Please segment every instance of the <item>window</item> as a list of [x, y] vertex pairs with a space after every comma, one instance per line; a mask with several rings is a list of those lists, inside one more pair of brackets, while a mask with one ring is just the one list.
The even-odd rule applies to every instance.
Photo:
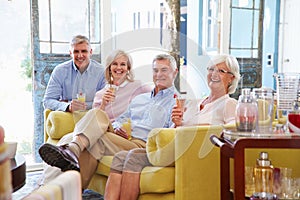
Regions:
[[[250, 58], [257, 58], [260, 56], [258, 50], [259, 52], [259, 26], [260, 4], [260, 0], [232, 0], [232, 6], [231, 10], [232, 14], [230, 44], [230, 53], [237, 57]], [[241, 34], [241, 30], [243, 30], [243, 34]]]
[[[219, 4], [218, 0], [203, 0], [203, 5], [199, 5], [204, 7], [202, 7], [203, 13], [202, 27], [200, 24], [200, 32], [199, 32], [201, 36], [199, 44], [202, 44], [202, 48], [207, 52], [210, 54], [218, 51], [218, 43], [219, 39], [218, 34], [219, 30], [218, 13], [219, 8], [218, 4]], [[201, 19], [200, 22], [201, 24]]]
[[78, 34], [82, 34], [89, 37], [94, 52], [99, 54], [100, 50], [100, 0], [77, 0], [75, 4], [73, 0], [39, 0], [39, 21], [40, 53], [66, 53], [69, 48], [69, 42], [71, 37]]

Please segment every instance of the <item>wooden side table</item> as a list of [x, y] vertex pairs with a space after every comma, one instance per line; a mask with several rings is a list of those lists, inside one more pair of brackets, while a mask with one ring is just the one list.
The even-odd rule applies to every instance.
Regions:
[[12, 183], [13, 191], [14, 192], [16, 191], [25, 185], [26, 181], [26, 161], [24, 156], [19, 154], [17, 154], [14, 158], [10, 160], [11, 162]]
[[298, 136], [277, 138], [244, 138], [238, 139], [234, 142], [212, 135], [210, 139], [216, 145], [220, 147], [220, 159], [221, 191], [221, 199], [226, 200], [231, 199], [232, 196], [230, 192], [230, 158], [233, 158], [234, 164], [234, 200], [240, 200], [245, 199], [245, 179], [244, 175], [245, 161], [244, 159], [245, 155], [245, 148], [279, 148], [296, 149], [300, 149], [300, 137]]

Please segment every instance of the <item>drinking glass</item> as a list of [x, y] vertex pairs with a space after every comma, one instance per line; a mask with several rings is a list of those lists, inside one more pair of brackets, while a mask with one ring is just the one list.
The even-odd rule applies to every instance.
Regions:
[[131, 138], [131, 122], [129, 118], [127, 121], [122, 124], [122, 128], [125, 129], [126, 132], [128, 136], [128, 140], [131, 140], [132, 136]]
[[245, 166], [245, 193], [247, 197], [250, 197], [255, 191], [255, 186], [254, 171], [254, 167], [250, 166]]
[[83, 103], [86, 101], [86, 97], [85, 93], [81, 92], [80, 91], [77, 95], [77, 100]]
[[257, 129], [261, 134], [268, 133], [266, 134], [272, 133], [272, 126], [274, 103], [273, 104], [274, 99], [273, 94], [273, 89], [269, 88], [255, 88], [254, 87], [253, 92], [257, 100], [258, 110], [258, 125]]
[[289, 111], [288, 118], [288, 124], [289, 130], [291, 133], [296, 132], [296, 133], [300, 133], [300, 113], [299, 111], [295, 112], [296, 111], [291, 111], [290, 113]]
[[[118, 86], [112, 84], [109, 86], [109, 90], [115, 95], [116, 93], [117, 88], [118, 90]], [[114, 97], [111, 102], [114, 102], [114, 98], [116, 97]]]
[[179, 109], [180, 107], [182, 114], [185, 110], [185, 108], [186, 96], [184, 94], [182, 94], [176, 98], [176, 104]]

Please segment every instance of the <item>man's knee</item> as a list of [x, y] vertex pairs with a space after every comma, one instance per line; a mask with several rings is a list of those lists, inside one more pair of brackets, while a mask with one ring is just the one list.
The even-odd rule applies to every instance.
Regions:
[[113, 158], [111, 166], [111, 169], [115, 171], [121, 171], [119, 172], [123, 171], [123, 167], [125, 162], [126, 156], [127, 158], [128, 151], [121, 151], [117, 153], [116, 153]]
[[129, 152], [124, 165], [124, 171], [139, 172], [141, 172], [144, 167], [151, 165], [149, 162], [146, 151], [143, 151], [143, 149], [139, 149], [141, 150], [137, 150], [131, 151]]

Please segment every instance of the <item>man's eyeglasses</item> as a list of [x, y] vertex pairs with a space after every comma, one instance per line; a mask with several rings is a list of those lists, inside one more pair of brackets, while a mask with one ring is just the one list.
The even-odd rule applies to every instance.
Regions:
[[222, 69], [219, 69], [215, 67], [208, 67], [207, 69], [209, 73], [213, 73], [214, 71], [218, 73], [219, 74], [228, 74], [235, 75], [233, 73]]

